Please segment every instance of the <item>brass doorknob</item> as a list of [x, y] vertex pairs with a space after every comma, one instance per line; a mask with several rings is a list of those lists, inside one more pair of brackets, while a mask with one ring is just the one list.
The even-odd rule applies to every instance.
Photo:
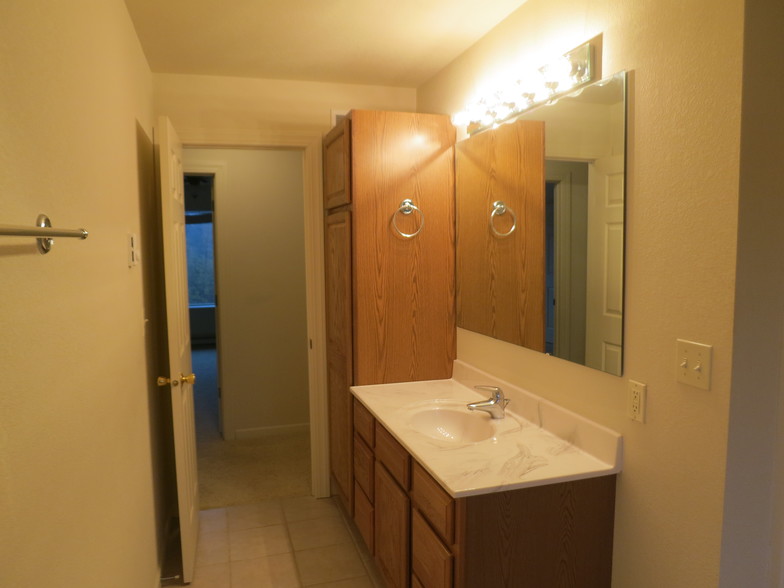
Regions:
[[180, 381], [183, 384], [187, 383], [192, 385], [195, 383], [196, 379], [196, 375], [193, 373], [187, 376], [181, 374]]

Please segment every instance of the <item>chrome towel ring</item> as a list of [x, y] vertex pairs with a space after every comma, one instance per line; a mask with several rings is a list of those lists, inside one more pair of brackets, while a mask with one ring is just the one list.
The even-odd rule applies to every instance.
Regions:
[[[517, 218], [513, 210], [502, 201], [498, 200], [493, 203], [493, 208], [489, 218], [489, 225], [490, 229], [497, 237], [502, 238], [510, 236], [516, 229]], [[503, 233], [499, 232], [495, 227], [494, 221], [495, 217], [504, 215], [508, 211], [512, 218], [512, 226], [507, 232]]]
[[[408, 239], [413, 238], [421, 232], [424, 226], [425, 220], [424, 214], [418, 207], [414, 205], [412, 200], [407, 198], [402, 201], [398, 210], [396, 210], [392, 217], [392, 225], [396, 232], [402, 237]], [[415, 212], [419, 213], [420, 219], [419, 226], [415, 232], [411, 233], [404, 233], [397, 225], [397, 214], [410, 215]]]

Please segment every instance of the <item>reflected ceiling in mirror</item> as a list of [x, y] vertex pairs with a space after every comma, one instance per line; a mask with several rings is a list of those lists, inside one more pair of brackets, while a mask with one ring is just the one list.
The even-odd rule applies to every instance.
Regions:
[[550, 104], [524, 113], [513, 121], [458, 142], [456, 153], [457, 248], [457, 326], [614, 374], [622, 374], [624, 230], [625, 184], [626, 73], [622, 72], [583, 88]]

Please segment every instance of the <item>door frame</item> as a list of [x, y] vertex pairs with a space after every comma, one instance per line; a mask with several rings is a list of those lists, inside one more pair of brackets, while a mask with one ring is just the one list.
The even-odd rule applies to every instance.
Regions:
[[303, 152], [303, 173], [305, 252], [306, 311], [309, 344], [308, 355], [309, 407], [312, 493], [316, 497], [326, 497], [330, 495], [328, 449], [328, 433], [326, 379], [326, 346], [323, 213], [322, 190], [322, 132], [310, 130], [261, 130], [176, 128], [184, 147], [257, 148], [296, 149]]

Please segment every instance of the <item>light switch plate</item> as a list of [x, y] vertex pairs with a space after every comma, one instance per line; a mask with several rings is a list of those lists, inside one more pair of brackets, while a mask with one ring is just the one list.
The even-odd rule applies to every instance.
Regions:
[[677, 380], [682, 383], [706, 390], [710, 390], [712, 360], [712, 346], [695, 342], [677, 339], [677, 354], [676, 358], [677, 366]]
[[138, 265], [140, 258], [139, 250], [138, 235], [134, 233], [128, 233], [127, 237], [128, 267], [130, 268]]

